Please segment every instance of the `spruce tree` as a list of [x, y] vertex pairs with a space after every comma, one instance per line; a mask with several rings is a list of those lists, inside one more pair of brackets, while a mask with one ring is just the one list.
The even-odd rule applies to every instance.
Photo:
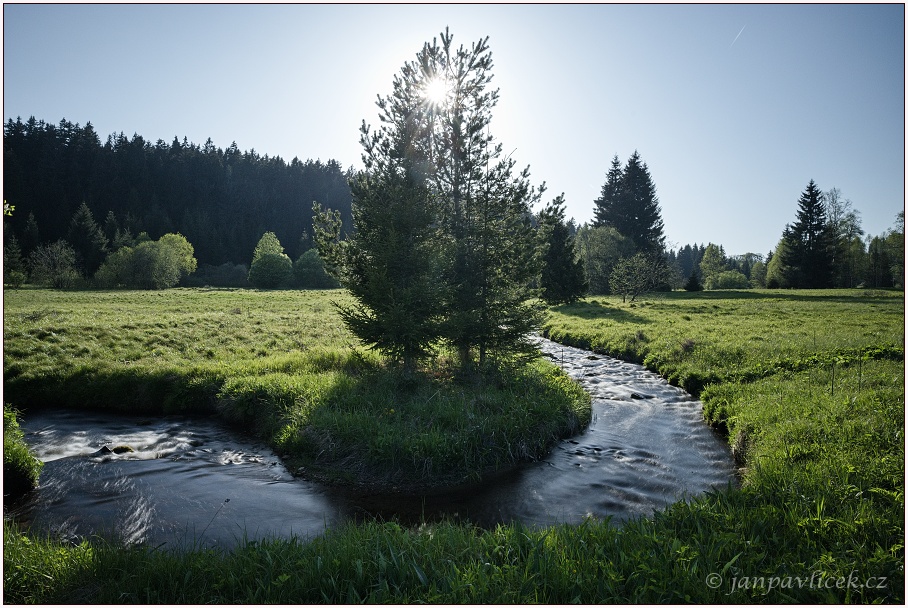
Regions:
[[620, 194], [623, 175], [620, 161], [616, 153], [612, 160], [612, 164], [606, 176], [606, 182], [602, 187], [600, 197], [594, 201], [594, 216], [593, 227], [624, 225], [627, 222], [620, 204]]
[[563, 194], [548, 204], [539, 215], [539, 227], [543, 262], [540, 282], [542, 299], [549, 304], [571, 303], [577, 300], [587, 292], [588, 286], [582, 262], [577, 256], [574, 237], [570, 233], [565, 218], [565, 208]]
[[346, 312], [345, 319], [361, 339], [409, 363], [424, 354], [436, 335], [456, 350], [463, 368], [485, 364], [491, 356], [511, 357], [538, 352], [528, 335], [541, 323], [541, 308], [530, 301], [536, 293], [530, 286], [538, 276], [539, 266], [530, 208], [542, 194], [530, 185], [528, 168], [514, 176], [515, 160], [505, 156], [489, 131], [491, 111], [498, 99], [498, 90], [490, 90], [492, 59], [485, 38], [468, 47], [455, 48], [448, 30], [425, 45], [413, 61], [407, 62], [393, 81], [393, 93], [378, 100], [381, 125], [374, 134], [364, 123], [360, 140], [364, 147], [365, 174], [352, 181], [355, 231], [346, 244], [338, 243], [339, 229], [336, 216], [318, 210], [315, 229], [321, 255], [358, 299], [357, 307]]
[[625, 215], [625, 225], [621, 227], [616, 226], [620, 232], [633, 240], [638, 250], [651, 253], [663, 252], [664, 246], [663, 223], [655, 186], [646, 164], [641, 161], [639, 154], [636, 150], [627, 163], [623, 172], [622, 187], [619, 194], [620, 205]]
[[27, 258], [41, 243], [40, 234], [36, 219], [33, 212], [29, 212], [22, 238], [21, 247], [23, 256]]
[[431, 122], [430, 159], [434, 161], [432, 184], [442, 207], [442, 226], [450, 245], [447, 257], [445, 320], [442, 329], [444, 339], [456, 349], [462, 366], [467, 367], [477, 361], [481, 369], [490, 357], [534, 356], [537, 350], [529, 335], [542, 321], [542, 310], [529, 301], [537, 292], [530, 287], [539, 272], [530, 209], [543, 193], [530, 185], [528, 167], [514, 175], [516, 161], [503, 154], [502, 144], [496, 142], [489, 129], [493, 109], [498, 99], [498, 91], [490, 89], [492, 61], [486, 38], [467, 48], [461, 46], [455, 50], [448, 30], [441, 35], [441, 42], [425, 46], [419, 60], [428, 83], [441, 78], [450, 91], [445, 102], [439, 105], [436, 119]]
[[406, 160], [387, 157], [375, 147], [368, 146], [366, 155], [375, 154], [384, 158], [372, 158], [366, 162], [368, 169], [352, 181], [354, 231], [343, 250], [344, 284], [356, 301], [356, 305], [340, 308], [342, 318], [350, 330], [364, 342], [412, 370], [420, 360], [432, 352], [433, 343], [440, 337], [438, 325], [441, 312], [441, 296], [432, 198], [428, 189], [407, 165]]
[[690, 292], [703, 291], [703, 286], [700, 281], [699, 276], [696, 270], [692, 270], [683, 288], [685, 290]]
[[621, 234], [631, 239], [638, 251], [651, 252], [664, 252], [664, 242], [663, 223], [655, 186], [646, 164], [642, 162], [639, 154], [636, 150], [621, 170], [617, 156], [614, 157], [600, 196], [595, 202], [595, 226], [612, 226]]
[[14, 288], [19, 288], [25, 281], [27, 277], [26, 272], [27, 271], [25, 261], [15, 235], [11, 234], [8, 238], [4, 246], [3, 265], [3, 282], [10, 285]]
[[429, 158], [431, 133], [429, 123], [436, 118], [434, 105], [424, 94], [427, 76], [418, 62], [408, 62], [394, 79], [392, 94], [378, 99], [381, 125], [375, 132], [363, 122], [360, 135], [365, 170], [351, 178], [353, 230], [344, 242], [339, 242], [341, 228], [340, 215], [313, 205], [315, 239], [326, 266], [350, 292], [356, 303], [339, 309], [347, 327], [362, 341], [410, 370], [431, 353], [434, 345], [440, 338], [443, 290], [441, 279], [439, 208], [430, 184], [432, 165]]
[[783, 233], [785, 243], [784, 256], [781, 262], [790, 269], [791, 286], [801, 288], [827, 288], [832, 286], [833, 274], [833, 236], [827, 221], [823, 195], [812, 179], [799, 199], [795, 224], [787, 225]]
[[79, 207], [72, 218], [66, 240], [72, 247], [76, 254], [78, 264], [82, 269], [84, 276], [93, 276], [104, 260], [108, 251], [108, 241], [102, 229], [95, 221], [87, 204], [83, 202]]

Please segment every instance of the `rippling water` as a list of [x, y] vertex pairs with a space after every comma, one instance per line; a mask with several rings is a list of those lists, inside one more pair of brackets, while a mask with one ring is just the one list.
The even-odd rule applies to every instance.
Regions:
[[[99, 533], [130, 543], [175, 546], [232, 546], [244, 538], [321, 534], [325, 528], [349, 519], [374, 516], [412, 521], [448, 516], [486, 526], [515, 521], [531, 525], [578, 523], [587, 517], [623, 519], [648, 514], [673, 502], [734, 482], [734, 468], [727, 445], [702, 422], [702, 405], [685, 392], [638, 366], [540, 339], [542, 349], [593, 396], [593, 421], [584, 433], [558, 445], [548, 457], [471, 488], [429, 496], [354, 496], [293, 477], [270, 449], [255, 440], [235, 433], [215, 419], [165, 417], [151, 420], [124, 416], [64, 411], [28, 413], [21, 425], [33, 450], [45, 463], [39, 489], [14, 514], [34, 529], [74, 538]], [[100, 447], [131, 446], [133, 452], [99, 454]]]

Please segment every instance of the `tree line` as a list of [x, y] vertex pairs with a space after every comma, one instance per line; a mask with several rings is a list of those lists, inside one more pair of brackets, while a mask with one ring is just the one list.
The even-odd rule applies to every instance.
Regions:
[[209, 138], [202, 146], [176, 137], [168, 144], [162, 140], [152, 143], [139, 135], [110, 134], [103, 143], [90, 122], [83, 127], [63, 119], [56, 125], [32, 118], [26, 121], [9, 119], [4, 126], [4, 197], [17, 211], [3, 223], [5, 236], [15, 235], [25, 257], [40, 245], [67, 238], [71, 219], [84, 202], [100, 225], [111, 252], [145, 232], [153, 241], [168, 233], [180, 233], [193, 244], [200, 266], [213, 267], [229, 263], [249, 265], [251, 253], [264, 232], [273, 231], [289, 248], [289, 255], [295, 259], [311, 247], [312, 200], [317, 200], [338, 210], [348, 230], [351, 220], [350, 169], [343, 169], [337, 161], [290, 160], [239, 150], [234, 142], [226, 150], [215, 146]]
[[[787, 225], [776, 248], [766, 255], [750, 252], [729, 256], [721, 244], [690, 244], [674, 249], [665, 249], [658, 200], [647, 168], [635, 151], [624, 167], [614, 158], [600, 197], [594, 203], [594, 220], [576, 228], [577, 255], [582, 261], [591, 294], [632, 294], [627, 285], [627, 276], [637, 276], [639, 285], [647, 285], [650, 291], [677, 289], [820, 288], [904, 288], [904, 211], [897, 214], [892, 228], [877, 236], [866, 235], [861, 226], [860, 213], [838, 188], [822, 192], [812, 179], [798, 200], [794, 222]], [[622, 184], [631, 182], [624, 175], [641, 174], [639, 191], [645, 195], [620, 195]]]
[[[4, 284], [17, 288], [27, 282], [59, 289], [94, 287], [105, 289], [166, 289], [177, 285], [276, 288], [334, 288], [339, 284], [327, 274], [323, 262], [314, 248], [307, 249], [294, 263], [288, 257], [274, 232], [266, 232], [259, 240], [253, 251], [251, 265], [228, 263], [199, 272], [194, 247], [181, 233], [166, 233], [155, 241], [144, 231], [135, 237], [118, 230], [114, 239], [109, 240], [86, 204], [82, 203], [71, 219], [65, 238], [38, 245], [25, 256], [15, 234], [6, 234], [3, 259]], [[4, 221], [14, 215], [15, 205], [4, 204]]]

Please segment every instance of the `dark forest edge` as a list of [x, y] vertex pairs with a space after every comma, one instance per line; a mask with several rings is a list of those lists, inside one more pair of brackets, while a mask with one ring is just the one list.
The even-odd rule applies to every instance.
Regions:
[[[250, 542], [231, 552], [205, 551], [178, 553], [144, 548], [122, 549], [95, 538], [75, 547], [23, 535], [6, 522], [4, 554], [5, 602], [198, 603], [274, 602], [278, 603], [419, 602], [463, 603], [742, 602], [902, 603], [904, 584], [904, 359], [896, 353], [903, 343], [903, 293], [872, 291], [759, 291], [715, 295], [679, 293], [623, 304], [617, 298], [598, 298], [551, 310], [547, 330], [568, 341], [591, 335], [600, 347], [656, 367], [664, 360], [699, 377], [718, 367], [720, 380], [701, 392], [707, 421], [725, 427], [742, 475], [742, 487], [709, 493], [617, 527], [603, 521], [535, 530], [512, 524], [487, 531], [452, 522], [411, 527], [388, 521], [342, 526], [319, 538]], [[153, 339], [158, 358], [182, 351], [176, 336], [193, 330], [194, 357], [242, 357], [253, 381], [248, 394], [271, 394], [276, 406], [284, 388], [277, 378], [303, 365], [303, 358], [288, 354], [270, 356], [247, 348], [243, 326], [262, 334], [260, 342], [274, 351], [293, 349], [285, 334], [291, 316], [283, 312], [290, 300], [324, 326], [325, 300], [291, 292], [271, 292], [274, 304], [249, 306], [255, 292], [177, 290], [154, 305], [173, 311], [207, 300], [211, 315], [188, 311], [164, 321], [153, 316], [130, 319], [132, 338], [105, 347], [110, 353], [82, 352], [79, 357], [139, 356], [138, 344]], [[97, 298], [108, 297], [111, 309], [123, 305], [122, 298], [160, 298], [147, 292], [101, 294], [42, 292], [40, 300], [8, 316], [23, 322], [12, 343], [32, 352], [32, 368], [69, 358], [30, 350], [29, 340], [56, 333], [52, 347], [66, 353], [81, 346], [68, 343], [65, 320], [85, 332], [77, 311], [97, 308]], [[343, 369], [368, 373], [371, 359], [312, 352], [307, 361], [329, 375]], [[780, 364], [762, 377], [740, 377], [735, 372], [759, 361]], [[149, 354], [132, 365], [153, 367], [156, 356]], [[711, 589], [708, 574], [722, 575], [724, 583]], [[223, 347], [216, 347], [215, 332], [225, 336]], [[769, 577], [776, 577], [776, 588], [767, 588]], [[97, 339], [112, 339], [100, 329]]]
[[254, 246], [263, 233], [273, 230], [295, 260], [309, 248], [312, 200], [318, 200], [341, 211], [347, 227], [351, 226], [349, 177], [352, 169], [344, 169], [337, 160], [285, 160], [252, 150], [240, 151], [235, 143], [223, 150], [209, 140], [203, 146], [175, 137], [172, 143], [146, 141], [141, 135], [110, 134], [104, 143], [89, 122], [84, 127], [63, 119], [57, 125], [30, 117], [27, 121], [9, 119], [4, 127], [4, 199], [18, 211], [8, 220], [10, 233], [15, 233], [26, 255], [42, 243], [51, 243], [68, 236], [70, 220], [83, 202], [89, 207], [112, 249], [145, 231], [154, 240], [168, 233], [180, 233], [193, 243], [200, 265], [249, 264]]

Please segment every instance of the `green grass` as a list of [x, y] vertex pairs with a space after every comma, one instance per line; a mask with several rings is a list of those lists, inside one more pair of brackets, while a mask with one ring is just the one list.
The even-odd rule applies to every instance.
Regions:
[[333, 301], [348, 301], [346, 292], [175, 289], [161, 292], [57, 292], [31, 289], [8, 293], [4, 318], [4, 383], [7, 399], [22, 408], [52, 405], [74, 408], [99, 408], [136, 413], [214, 412], [267, 440], [282, 455], [292, 470], [323, 481], [393, 491], [412, 490], [479, 480], [484, 474], [543, 456], [559, 438], [578, 433], [590, 420], [589, 397], [554, 365], [539, 360], [525, 369], [505, 371], [477, 384], [459, 380], [441, 363], [418, 374], [407, 374], [389, 367], [374, 353], [360, 349], [340, 322]]
[[4, 457], [3, 476], [3, 492], [5, 497], [15, 500], [38, 486], [39, 476], [43, 463], [31, 454], [26, 443], [17, 418], [18, 412], [8, 405], [4, 403], [3, 418], [3, 453]]
[[639, 362], [697, 396], [708, 383], [746, 382], [782, 371], [804, 370], [835, 361], [853, 362], [862, 357], [887, 358], [899, 361], [904, 359], [904, 298], [901, 292], [858, 290], [824, 290], [815, 292], [790, 290], [750, 290], [746, 291], [675, 292], [632, 303], [621, 303], [620, 298], [596, 297], [575, 304], [556, 307], [545, 326], [545, 335], [556, 341]]
[[[670, 507], [650, 518], [637, 518], [618, 526], [592, 520], [576, 526], [529, 529], [514, 524], [487, 531], [451, 522], [408, 528], [393, 522], [369, 522], [332, 529], [323, 538], [250, 542], [229, 553], [206, 551], [179, 553], [112, 547], [99, 540], [73, 547], [20, 534], [7, 523], [4, 538], [4, 600], [8, 602], [189, 603], [348, 603], [353, 602], [432, 603], [904, 603], [904, 301], [902, 293], [852, 291], [792, 292], [753, 291], [670, 295], [625, 305], [612, 298], [596, 298], [553, 310], [545, 331], [560, 340], [640, 361], [700, 394], [708, 422], [726, 431], [742, 468], [742, 487], [715, 492]], [[315, 352], [301, 360], [292, 352], [246, 357], [241, 367], [251, 372], [253, 391], [235, 387], [230, 395], [311, 394], [284, 386], [282, 372], [296, 365], [328, 370], [314, 394], [331, 393], [344, 377], [352, 394], [377, 364], [374, 359]], [[401, 379], [388, 375], [380, 392], [394, 395]], [[68, 314], [62, 305], [42, 301], [36, 308]], [[7, 302], [7, 329], [12, 311], [34, 317], [34, 309], [15, 309]], [[429, 388], [419, 385], [410, 393], [417, 397]], [[501, 391], [519, 391], [502, 380]], [[183, 292], [190, 303], [201, 293]], [[196, 366], [215, 376], [220, 369]], [[259, 328], [267, 341], [273, 328]], [[62, 294], [90, 298], [96, 294]]]

